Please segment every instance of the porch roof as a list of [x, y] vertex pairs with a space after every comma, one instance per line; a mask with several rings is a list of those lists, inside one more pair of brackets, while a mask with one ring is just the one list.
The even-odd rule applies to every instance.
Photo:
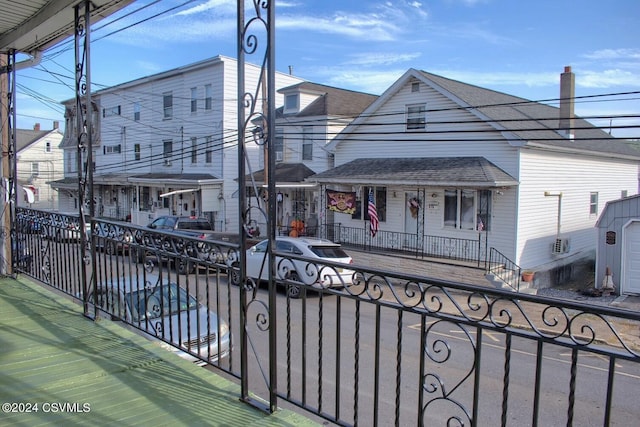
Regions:
[[[94, 175], [93, 180], [94, 184], [101, 185], [120, 185], [124, 186], [136, 184], [165, 184], [190, 186], [206, 184], [213, 184], [221, 182], [220, 179], [210, 174], [177, 174], [155, 173], [144, 174], [131, 176], [127, 174], [114, 174]], [[50, 183], [54, 188], [77, 189], [78, 181], [78, 177], [66, 177], [60, 180], [52, 181]]]
[[[277, 163], [274, 172], [276, 182], [281, 187], [286, 185], [286, 183], [295, 184], [301, 183], [314, 174], [315, 172], [302, 163]], [[263, 169], [253, 173], [253, 179], [260, 185], [265, 182], [265, 170]], [[245, 175], [245, 182], [251, 184], [251, 175]]]
[[448, 186], [482, 188], [493, 188], [514, 186], [518, 185], [518, 181], [510, 175], [483, 157], [436, 157], [432, 158], [364, 158], [354, 160], [327, 171], [308, 177], [306, 181], [311, 182], [336, 184], [399, 185], [428, 186]]

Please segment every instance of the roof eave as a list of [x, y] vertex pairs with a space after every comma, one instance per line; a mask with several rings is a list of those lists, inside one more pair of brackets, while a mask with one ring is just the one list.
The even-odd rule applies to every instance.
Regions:
[[613, 158], [627, 160], [640, 161], [640, 153], [636, 156], [622, 154], [601, 152], [600, 151], [586, 150], [578, 148], [564, 147], [560, 147], [548, 145], [538, 142], [532, 142], [530, 141], [526, 143], [526, 147], [546, 150], [547, 151], [576, 154], [609, 158]]

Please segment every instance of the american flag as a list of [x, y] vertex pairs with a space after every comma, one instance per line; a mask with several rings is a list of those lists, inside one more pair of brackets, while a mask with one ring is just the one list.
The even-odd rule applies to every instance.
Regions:
[[379, 224], [379, 220], [375, 203], [374, 198], [373, 192], [370, 188], [368, 199], [368, 212], [370, 220], [370, 228], [371, 236], [375, 238], [376, 232], [377, 234]]

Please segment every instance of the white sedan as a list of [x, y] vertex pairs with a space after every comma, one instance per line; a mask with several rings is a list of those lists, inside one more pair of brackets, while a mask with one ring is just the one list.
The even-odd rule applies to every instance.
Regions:
[[[303, 237], [277, 237], [275, 251], [312, 259], [314, 261], [306, 261], [277, 256], [275, 261], [276, 277], [280, 279], [288, 279], [323, 288], [332, 287], [340, 288], [351, 285], [355, 271], [346, 267], [353, 262], [351, 257], [344, 251], [340, 245], [326, 239]], [[256, 280], [268, 280], [268, 256], [267, 252], [268, 240], [263, 240], [246, 251], [247, 277]], [[287, 294], [293, 298], [298, 298], [300, 294], [300, 286], [290, 284], [287, 289]], [[231, 278], [232, 283], [239, 284], [237, 262], [232, 265]], [[345, 266], [335, 266], [326, 264], [321, 261], [344, 264]]]

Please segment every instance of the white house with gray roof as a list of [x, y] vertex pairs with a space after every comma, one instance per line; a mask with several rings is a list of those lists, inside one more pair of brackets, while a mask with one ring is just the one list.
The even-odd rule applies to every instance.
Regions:
[[575, 260], [593, 256], [596, 245], [595, 223], [606, 202], [638, 192], [640, 153], [627, 144], [573, 114], [573, 74], [568, 66], [561, 76], [561, 108], [555, 107], [464, 83], [411, 68], [327, 146], [335, 155], [335, 167], [306, 179], [321, 186], [321, 190], [356, 192], [358, 210], [353, 215], [321, 209], [321, 223], [363, 229], [368, 226], [366, 207], [369, 188], [374, 189], [381, 231], [403, 233], [398, 246], [419, 246], [428, 241], [431, 247], [421, 247], [427, 253], [440, 244], [440, 250], [451, 250], [454, 242], [480, 242], [487, 258], [493, 249], [524, 269], [534, 269], [538, 286], [552, 285], [568, 278]]
[[[195, 215], [209, 218], [216, 230], [232, 232], [238, 229], [237, 193], [238, 189], [238, 112], [237, 60], [221, 55], [93, 92], [93, 174], [95, 210], [97, 216], [130, 221], [143, 226], [162, 215]], [[61, 191], [61, 206], [70, 211], [78, 211], [77, 137], [74, 124], [75, 103], [74, 99], [65, 102], [67, 125], [62, 146], [65, 150], [65, 178], [54, 183]], [[245, 81], [247, 89], [259, 87], [261, 68], [252, 64], [245, 64]], [[303, 81], [295, 76], [277, 72], [275, 78], [276, 89]], [[260, 149], [249, 136], [246, 147], [249, 162], [258, 162]], [[275, 101], [276, 106], [283, 105], [283, 96], [279, 95]], [[258, 98], [256, 107], [259, 112], [262, 107]], [[82, 172], [86, 174], [85, 160]]]
[[51, 187], [50, 182], [64, 177], [63, 164], [63, 152], [59, 147], [63, 135], [59, 128], [58, 122], [54, 120], [52, 129], [45, 130], [41, 128], [40, 123], [36, 123], [32, 129], [16, 129], [16, 165], [18, 192], [17, 204], [20, 206], [38, 209], [53, 210], [58, 209], [58, 193]]
[[[304, 180], [308, 177], [333, 167], [333, 156], [327, 149], [327, 144], [370, 105], [378, 96], [310, 82], [302, 82], [281, 89], [277, 91], [284, 96], [284, 105], [276, 110], [276, 131], [274, 149], [276, 158], [275, 179], [278, 190], [276, 202], [276, 223], [280, 234], [290, 234], [291, 221], [298, 220], [305, 222], [305, 234], [316, 234], [318, 225], [318, 209], [323, 198], [319, 186]], [[248, 176], [246, 180], [248, 184], [256, 181], [260, 186], [265, 183], [264, 165], [266, 156], [263, 150], [259, 165], [252, 179]], [[250, 203], [264, 203], [260, 197], [250, 201]], [[259, 226], [266, 226], [265, 220], [258, 217]]]

